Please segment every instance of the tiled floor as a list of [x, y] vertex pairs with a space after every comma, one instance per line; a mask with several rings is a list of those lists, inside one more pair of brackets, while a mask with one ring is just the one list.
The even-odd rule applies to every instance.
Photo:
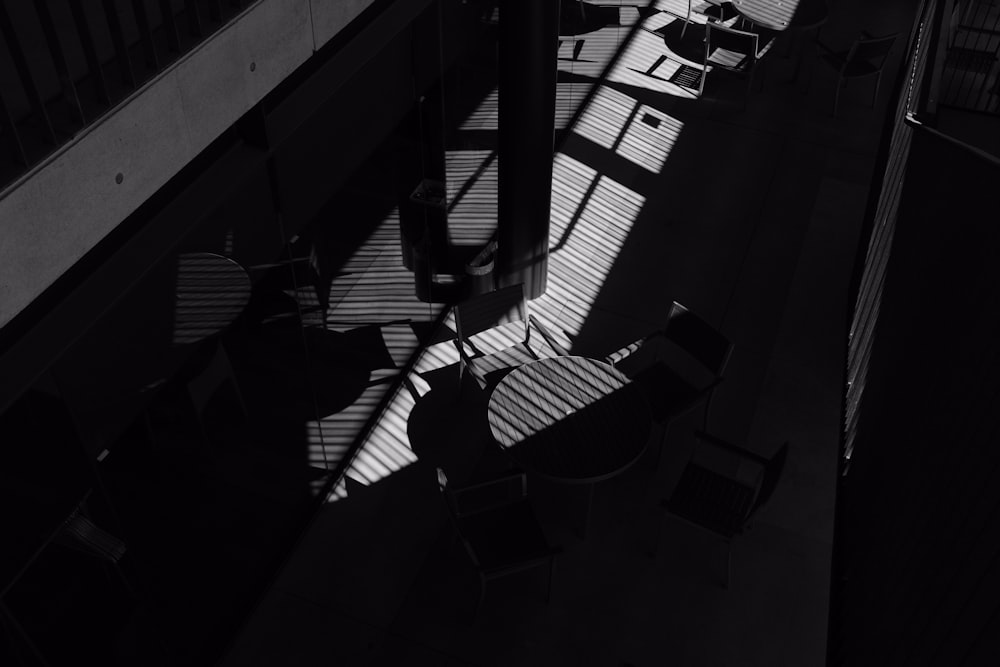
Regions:
[[[552, 248], [548, 291], [530, 304], [535, 315], [569, 333], [575, 353], [598, 357], [664, 323], [672, 298], [697, 310], [735, 342], [735, 353], [713, 406], [711, 430], [767, 455], [787, 439], [792, 450], [780, 487], [751, 530], [733, 544], [733, 581], [728, 591], [719, 586], [725, 555], [720, 542], [660, 516], [656, 501], [668, 492], [691, 445], [694, 416], [672, 424], [660, 466], [654, 470], [651, 453], [627, 472], [597, 487], [589, 536], [582, 541], [577, 530], [585, 500], [582, 490], [531, 480], [536, 509], [552, 540], [562, 545], [551, 604], [543, 604], [544, 573], [528, 573], [490, 587], [479, 617], [471, 619], [478, 583], [462, 552], [453, 546], [432, 470], [439, 463], [467, 473], [493, 458], [481, 395], [457, 396], [451, 344], [430, 345], [415, 364], [427, 384], [416, 396], [402, 389], [370, 434], [346, 481], [318, 515], [230, 652], [225, 664], [464, 665], [822, 665], [824, 657], [847, 287], [890, 86], [886, 84], [874, 110], [867, 108], [869, 90], [857, 82], [845, 91], [839, 119], [830, 117], [833, 79], [808, 57], [798, 86], [786, 82], [795, 60], [773, 54], [763, 88], [741, 109], [742, 81], [710, 80], [702, 100], [636, 73], [663, 45], [638, 32], [560, 147], [554, 167]], [[912, 10], [905, 1], [842, 0], [834, 3], [821, 40], [834, 45], [847, 44], [861, 30], [908, 33]], [[623, 7], [620, 24], [589, 33], [577, 61], [571, 59], [572, 42], [563, 45], [560, 92], [577, 98], [611, 58], [637, 15]], [[373, 303], [374, 312], [340, 311], [343, 315], [382, 323], [412, 315], [413, 301], [345, 299], [344, 303]], [[497, 121], [487, 102], [471, 117], [481, 131]], [[894, 80], [902, 46], [890, 60], [885, 82]], [[635, 111], [660, 123], [625, 122]], [[377, 266], [379, 257], [399, 260], [376, 250], [364, 271]], [[670, 17], [659, 13], [648, 19], [664, 26]], [[343, 290], [365, 289], [364, 276]], [[697, 27], [684, 40], [699, 40]]]

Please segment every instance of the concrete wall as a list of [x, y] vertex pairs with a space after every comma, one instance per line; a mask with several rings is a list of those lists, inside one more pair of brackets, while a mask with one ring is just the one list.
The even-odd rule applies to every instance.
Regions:
[[5, 325], [231, 125], [375, 0], [259, 0], [216, 34], [176, 62], [43, 163], [0, 193], [0, 327]]

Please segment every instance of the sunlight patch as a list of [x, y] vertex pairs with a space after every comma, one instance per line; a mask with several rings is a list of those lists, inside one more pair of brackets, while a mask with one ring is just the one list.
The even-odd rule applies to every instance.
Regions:
[[558, 71], [594, 79], [600, 78], [606, 64], [612, 59], [624, 37], [628, 34], [629, 28], [618, 26], [610, 26], [583, 35], [559, 38], [561, 42], [558, 53]]
[[605, 148], [610, 149], [614, 146], [636, 103], [635, 99], [617, 90], [602, 86], [595, 94], [587, 108], [573, 128], [574, 132]]
[[654, 173], [659, 173], [683, 127], [683, 123], [651, 107], [640, 104], [629, 126], [623, 134], [616, 153]]
[[411, 449], [407, 432], [407, 422], [415, 400], [405, 388], [399, 388], [389, 403], [389, 406], [379, 419], [377, 427], [366, 437], [345, 474], [349, 478], [363, 485], [369, 485], [415, 462], [417, 458]]
[[642, 195], [564, 154], [558, 153], [554, 159], [552, 212], [553, 224], [550, 231], [550, 267], [547, 293], [553, 301], [565, 304], [557, 318], [559, 327], [571, 334], [579, 333], [588, 314], [616, 261], [645, 200]]

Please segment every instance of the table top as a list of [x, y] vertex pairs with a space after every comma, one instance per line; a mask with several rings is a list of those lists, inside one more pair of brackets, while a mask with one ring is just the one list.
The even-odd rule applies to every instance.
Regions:
[[759, 25], [772, 30], [778, 31], [815, 28], [825, 23], [829, 15], [826, 0], [733, 0], [733, 6], [739, 14]]
[[635, 462], [645, 450], [651, 426], [651, 417], [649, 407], [637, 385], [611, 366], [585, 357], [566, 356], [533, 361], [514, 370], [503, 379], [491, 395], [488, 415], [493, 436], [522, 469], [559, 482], [591, 483], [612, 477], [622, 472]]
[[230, 258], [212, 253], [200, 252], [182, 254], [177, 257], [173, 344], [185, 344], [200, 341], [222, 331], [242, 313], [251, 296], [251, 281], [243, 267]]

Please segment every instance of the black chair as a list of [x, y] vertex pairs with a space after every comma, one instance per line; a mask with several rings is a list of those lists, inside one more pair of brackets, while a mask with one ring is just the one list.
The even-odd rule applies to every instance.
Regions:
[[[703, 94], [705, 83], [709, 69], [727, 72], [747, 77], [747, 88], [744, 100], [744, 106], [751, 90], [758, 64], [773, 44], [774, 34], [761, 28], [754, 32], [734, 29], [711, 21], [706, 24], [705, 48], [703, 62], [704, 68], [699, 85], [699, 97]], [[763, 85], [763, 75], [761, 75], [761, 88]]]
[[654, 421], [663, 427], [663, 435], [657, 452], [656, 465], [658, 465], [667, 428], [675, 418], [703, 404], [702, 429], [706, 429], [715, 388], [722, 382], [734, 345], [721, 333], [683, 305], [675, 301], [671, 306], [666, 327], [629, 344], [607, 356], [604, 361], [619, 369], [638, 384], [650, 405]]
[[731, 577], [731, 540], [751, 527], [753, 518], [771, 497], [780, 480], [788, 453], [788, 442], [784, 443], [771, 458], [764, 457], [704, 432], [698, 431], [696, 445], [670, 497], [662, 501], [661, 506], [670, 514], [720, 537], [725, 541], [727, 562], [724, 587], [728, 588]]
[[883, 68], [898, 35], [896, 33], [876, 38], [863, 30], [847, 50], [836, 51], [821, 42], [816, 43], [821, 50], [820, 59], [838, 72], [833, 111], [833, 116], [836, 117], [841, 89], [845, 86], [848, 80], [872, 76], [876, 77], [871, 106], [874, 107], [877, 99]]
[[456, 536], [461, 539], [465, 549], [480, 577], [480, 594], [474, 614], [478, 613], [485, 596], [487, 581], [545, 565], [549, 567], [546, 602], [550, 600], [555, 558], [561, 549], [550, 546], [528, 500], [526, 475], [522, 471], [507, 472], [488, 480], [457, 488], [450, 486], [443, 470], [438, 468], [437, 473], [439, 485], [454, 526]]
[[[715, 0], [706, 0], [709, 6], [699, 11], [710, 19], [709, 20], [720, 22], [726, 22], [738, 15], [732, 2]], [[684, 23], [681, 33], [681, 39], [683, 39], [688, 25], [692, 23], [691, 19], [692, 9], [692, 0], [687, 0], [687, 4], [685, 16], [683, 17]], [[665, 9], [669, 13], [673, 13], [669, 9]]]
[[135, 598], [135, 590], [123, 571], [121, 565], [121, 561], [127, 551], [125, 542], [97, 526], [90, 517], [84, 499], [79, 504], [59, 529], [53, 539], [53, 543], [68, 549], [83, 553], [99, 561], [108, 569], [112, 569], [118, 577], [128, 594]]
[[[473, 297], [457, 305], [454, 312], [457, 337], [455, 342], [459, 353], [459, 382], [463, 382], [466, 372], [471, 373], [482, 390], [486, 390], [495, 385], [507, 371], [536, 359], [567, 354], [567, 346], [558, 342], [539, 320], [529, 313], [522, 284], [516, 284]], [[531, 339], [532, 328], [537, 329], [543, 340], [539, 342]], [[478, 336], [478, 341], [473, 341], [473, 336]], [[506, 326], [515, 324], [522, 326]]]

